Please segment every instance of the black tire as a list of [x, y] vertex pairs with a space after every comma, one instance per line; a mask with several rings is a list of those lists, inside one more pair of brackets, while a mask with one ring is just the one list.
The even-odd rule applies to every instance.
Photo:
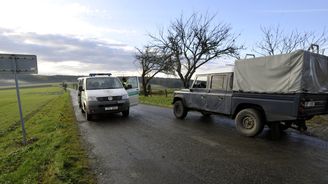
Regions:
[[129, 109], [125, 111], [122, 111], [122, 116], [124, 117], [128, 117], [129, 115]]
[[174, 102], [173, 112], [176, 118], [180, 119], [184, 119], [186, 116], [188, 112], [187, 108], [186, 108], [181, 100], [178, 100]]
[[264, 124], [263, 119], [261, 114], [258, 110], [250, 108], [246, 108], [248, 109], [244, 109], [239, 112], [238, 113], [235, 119], [235, 122], [237, 130], [242, 134], [249, 137], [253, 137], [261, 133], [264, 127]]
[[92, 119], [92, 115], [87, 112], [85, 112], [85, 116], [87, 121], [91, 121]]

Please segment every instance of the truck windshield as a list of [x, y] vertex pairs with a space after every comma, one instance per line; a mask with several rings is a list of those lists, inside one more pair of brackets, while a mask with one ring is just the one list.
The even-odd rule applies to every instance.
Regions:
[[116, 89], [123, 88], [123, 86], [119, 79], [110, 77], [103, 78], [99, 77], [95, 77], [97, 78], [90, 78], [86, 80], [86, 89], [88, 90], [105, 89]]

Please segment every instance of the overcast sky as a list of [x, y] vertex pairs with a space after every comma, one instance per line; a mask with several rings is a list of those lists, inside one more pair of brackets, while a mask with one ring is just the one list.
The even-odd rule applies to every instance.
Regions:
[[[135, 47], [141, 47], [149, 41], [147, 34], [152, 33], [157, 33], [158, 29], [165, 28], [174, 19], [182, 14], [188, 16], [194, 12], [216, 14], [215, 22], [222, 22], [230, 24], [236, 34], [240, 33], [239, 41], [249, 49], [242, 52], [250, 52], [255, 43], [260, 39], [260, 26], [273, 26], [278, 25], [287, 31], [295, 29], [302, 31], [314, 31], [321, 32], [327, 27], [328, 7], [328, 1], [322, 0], [303, 1], [295, 0], [286, 1], [276, 0], [269, 1], [257, 0], [246, 1], [192, 0], [139, 0], [135, 1], [131, 0], [94, 0], [90, 1], [54, 0], [0, 0], [1, 7], [0, 16], [0, 53], [34, 54], [38, 56], [39, 74], [71, 74], [86, 74], [90, 72], [110, 72], [118, 74], [138, 74], [134, 59]], [[214, 61], [203, 67], [200, 71], [215, 71], [215, 68], [221, 66], [221, 61]], [[222, 60], [230, 60], [223, 57]]]

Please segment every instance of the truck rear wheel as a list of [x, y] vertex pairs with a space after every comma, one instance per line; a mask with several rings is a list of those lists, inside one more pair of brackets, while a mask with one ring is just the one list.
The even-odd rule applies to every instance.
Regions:
[[186, 116], [188, 112], [186, 107], [184, 105], [182, 101], [180, 100], [178, 100], [174, 102], [174, 104], [173, 111], [176, 118], [180, 119], [184, 119]]
[[239, 112], [238, 113], [235, 119], [235, 122], [237, 130], [242, 134], [249, 137], [253, 137], [257, 135], [263, 131], [264, 125], [263, 120], [261, 114], [258, 110], [251, 108], [246, 108], [248, 109], [244, 109]]

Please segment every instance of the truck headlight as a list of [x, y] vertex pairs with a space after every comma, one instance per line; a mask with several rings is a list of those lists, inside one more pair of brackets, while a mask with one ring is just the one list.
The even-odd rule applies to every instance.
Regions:
[[129, 98], [127, 94], [125, 95], [124, 96], [123, 94], [122, 99], [128, 99]]
[[304, 107], [314, 107], [315, 106], [315, 102], [313, 101], [308, 101], [304, 103]]
[[88, 101], [97, 101], [97, 98], [94, 96], [89, 96], [88, 99]]

